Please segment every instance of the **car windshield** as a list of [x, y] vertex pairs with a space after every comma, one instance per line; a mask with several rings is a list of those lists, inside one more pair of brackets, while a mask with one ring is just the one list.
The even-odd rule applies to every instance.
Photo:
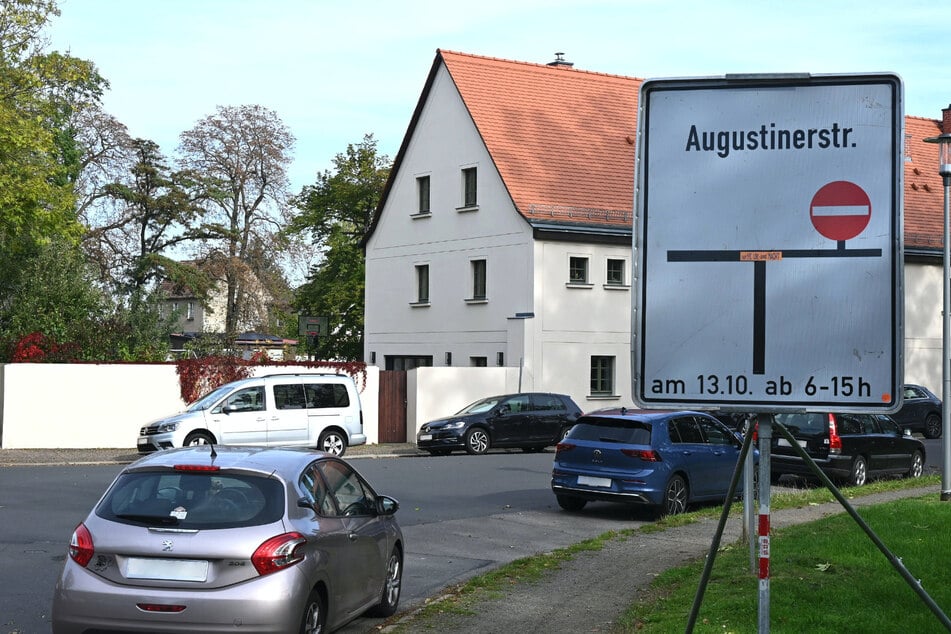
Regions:
[[151, 526], [173, 526], [184, 529], [204, 529], [227, 528], [267, 524], [280, 520], [284, 512], [284, 494], [282, 484], [276, 479], [245, 474], [225, 474], [213, 471], [188, 471], [158, 470], [121, 474], [97, 507], [96, 514], [108, 520]]
[[497, 406], [500, 401], [499, 397], [493, 397], [481, 400], [471, 404], [459, 411], [457, 414], [474, 414], [486, 412]]
[[584, 417], [579, 419], [566, 437], [569, 439], [640, 445], [651, 445], [651, 423], [635, 420], [607, 418]]
[[234, 388], [223, 386], [214, 390], [210, 393], [198, 400], [188, 406], [186, 411], [200, 411], [208, 409], [222, 398]]

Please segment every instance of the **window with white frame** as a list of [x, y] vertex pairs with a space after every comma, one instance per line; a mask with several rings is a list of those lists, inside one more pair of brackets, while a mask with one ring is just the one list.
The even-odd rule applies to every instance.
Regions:
[[569, 259], [569, 284], [588, 284], [588, 266], [589, 260], [587, 257], [577, 256], [571, 256]]
[[428, 214], [431, 212], [430, 203], [430, 176], [428, 175], [417, 177], [416, 181], [417, 185], [417, 198], [418, 202], [416, 214]]
[[426, 304], [430, 302], [429, 293], [429, 264], [420, 264], [415, 266], [416, 280], [417, 295], [415, 304]]
[[625, 285], [625, 277], [626, 261], [622, 259], [616, 259], [608, 258], [606, 264], [606, 284], [614, 286], [621, 286]]
[[486, 300], [486, 259], [471, 260], [472, 286], [472, 294], [471, 298], [475, 300]]
[[614, 394], [615, 378], [615, 356], [591, 356], [590, 389], [591, 396], [606, 396]]
[[191, 301], [187, 302], [186, 315], [186, 320], [190, 321], [194, 321], [194, 302]]
[[478, 206], [477, 197], [477, 167], [462, 168], [463, 202], [463, 208], [472, 208]]

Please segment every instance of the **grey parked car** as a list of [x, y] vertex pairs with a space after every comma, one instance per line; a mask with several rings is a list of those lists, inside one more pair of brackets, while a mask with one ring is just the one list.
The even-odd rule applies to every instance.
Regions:
[[396, 519], [397, 500], [378, 494], [352, 466], [333, 455], [304, 449], [218, 446], [206, 445], [157, 452], [124, 468], [89, 515], [72, 533], [63, 572], [55, 587], [52, 611], [52, 629], [55, 634], [90, 632], [174, 632], [313, 633], [330, 631], [370, 610], [379, 617], [395, 614], [400, 596], [404, 548], [402, 534]]

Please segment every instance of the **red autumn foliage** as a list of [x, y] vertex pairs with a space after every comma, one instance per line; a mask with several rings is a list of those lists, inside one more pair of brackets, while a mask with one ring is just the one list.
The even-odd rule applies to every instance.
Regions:
[[70, 344], [59, 344], [52, 338], [40, 332], [33, 332], [23, 337], [15, 343], [11, 359], [11, 363], [67, 362], [74, 356], [75, 346]]
[[317, 369], [327, 369], [340, 373], [345, 373], [356, 380], [359, 375], [358, 390], [362, 390], [366, 385], [366, 364], [362, 362], [277, 362], [269, 360], [265, 352], [258, 352], [249, 360], [228, 356], [214, 356], [180, 360], [176, 362], [176, 370], [179, 376], [181, 395], [184, 402], [192, 403], [221, 385], [251, 376], [253, 366], [266, 366], [278, 368], [285, 368], [288, 373], [300, 368]]

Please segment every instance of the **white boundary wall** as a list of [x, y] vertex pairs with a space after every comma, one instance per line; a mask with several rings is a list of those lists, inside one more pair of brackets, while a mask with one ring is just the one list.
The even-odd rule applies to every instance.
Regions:
[[[186, 405], [180, 397], [179, 379], [173, 364], [0, 364], [0, 448], [12, 449], [35, 448], [135, 448], [139, 430], [146, 422], [181, 411]], [[368, 365], [365, 386], [360, 375], [355, 378], [364, 414], [364, 431], [370, 444], [378, 442], [378, 412], [379, 368]], [[319, 368], [276, 368], [272, 366], [261, 366], [253, 369], [254, 376], [286, 372], [319, 373]]]

